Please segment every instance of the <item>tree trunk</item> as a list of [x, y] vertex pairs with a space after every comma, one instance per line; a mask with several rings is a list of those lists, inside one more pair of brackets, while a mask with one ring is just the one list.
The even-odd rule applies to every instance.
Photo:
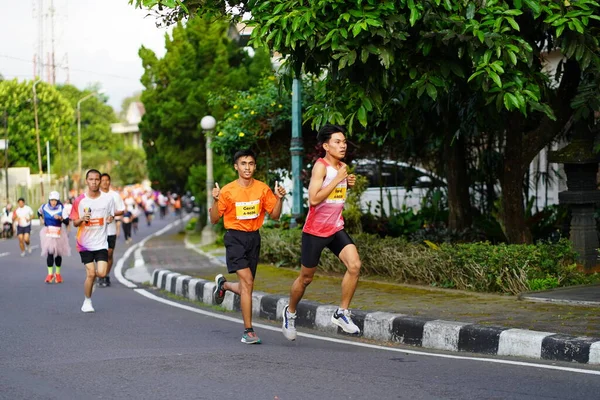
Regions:
[[509, 132], [507, 132], [504, 159], [503, 173], [501, 181], [502, 189], [502, 211], [503, 229], [508, 242], [513, 244], [532, 243], [532, 236], [530, 231], [525, 222], [523, 188], [523, 183], [524, 169], [522, 157], [523, 135], [520, 127], [515, 126], [513, 130], [509, 122]]
[[455, 137], [451, 134], [447, 134], [444, 145], [444, 155], [448, 193], [448, 201], [449, 211], [448, 228], [454, 230], [461, 230], [470, 227], [472, 222], [470, 196], [469, 195], [469, 183], [467, 173], [467, 168], [464, 139], [462, 135]]

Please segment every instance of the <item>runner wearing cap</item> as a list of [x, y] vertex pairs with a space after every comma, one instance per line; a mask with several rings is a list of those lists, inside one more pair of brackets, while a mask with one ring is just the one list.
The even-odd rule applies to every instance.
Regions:
[[49, 194], [49, 201], [38, 209], [38, 216], [43, 227], [40, 231], [41, 257], [47, 256], [47, 263], [48, 273], [45, 282], [51, 284], [54, 280], [57, 284], [63, 282], [60, 272], [63, 256], [70, 256], [71, 251], [66, 231], [62, 225], [68, 226], [69, 222], [69, 216], [60, 200], [59, 192], [53, 191]]

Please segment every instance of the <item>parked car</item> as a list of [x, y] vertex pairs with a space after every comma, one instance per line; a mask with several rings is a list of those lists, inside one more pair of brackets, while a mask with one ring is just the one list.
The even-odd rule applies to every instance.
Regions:
[[385, 160], [381, 162], [369, 159], [362, 159], [354, 161], [355, 173], [367, 177], [370, 185], [361, 197], [361, 207], [364, 212], [369, 211], [376, 215], [381, 215], [381, 207], [388, 216], [391, 209], [411, 208], [415, 211], [419, 210], [423, 200], [431, 190], [439, 188], [445, 190], [446, 184], [445, 180], [434, 173], [423, 168], [399, 161]]

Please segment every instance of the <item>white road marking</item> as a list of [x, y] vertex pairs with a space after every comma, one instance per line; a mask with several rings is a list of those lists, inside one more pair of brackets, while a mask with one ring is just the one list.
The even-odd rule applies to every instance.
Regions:
[[8, 252], [3, 252], [5, 253], [0, 253], [0, 257], [2, 257], [10, 255], [10, 253]]
[[[352, 341], [336, 338], [326, 337], [308, 333], [298, 332], [298, 336], [312, 339], [341, 344], [391, 352], [433, 357], [500, 364], [561, 371], [582, 374], [596, 375], [600, 376], [600, 371], [550, 365], [508, 360], [465, 356], [433, 353], [423, 351], [377, 345]], [[128, 287], [133, 288], [135, 292], [147, 298], [170, 306], [175, 307], [198, 314], [239, 324], [243, 324], [243, 320], [238, 318], [212, 312], [171, 301], [155, 295], [144, 289], [140, 289], [133, 283], [124, 278], [122, 274], [123, 264], [130, 254], [138, 247], [142, 247], [145, 242], [151, 238], [160, 235], [180, 221], [175, 221], [159, 231], [147, 237], [137, 244], [129, 248], [125, 254], [118, 261], [115, 270], [115, 274], [120, 283]], [[282, 328], [258, 323], [253, 323], [254, 326], [263, 329], [280, 333]]]

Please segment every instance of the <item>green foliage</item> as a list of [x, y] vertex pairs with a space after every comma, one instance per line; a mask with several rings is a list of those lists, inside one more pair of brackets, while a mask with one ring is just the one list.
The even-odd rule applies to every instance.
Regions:
[[147, 177], [146, 160], [145, 154], [142, 149], [130, 147], [126, 147], [114, 153], [117, 163], [113, 166], [111, 175], [113, 183], [118, 186], [142, 182]]
[[[110, 124], [118, 121], [113, 109], [106, 103], [106, 99], [101, 96], [92, 96], [80, 103], [81, 120], [82, 168], [85, 174], [86, 169], [95, 168], [104, 171], [110, 171], [111, 165], [122, 145], [121, 138], [112, 133]], [[81, 99], [99, 89], [93, 86], [85, 90], [81, 90], [71, 85], [58, 85], [57, 90], [68, 102], [73, 109], [74, 123], [66, 128], [63, 132], [62, 139], [67, 139], [62, 144], [62, 148], [56, 161], [65, 161], [66, 172], [77, 174], [77, 104]]]
[[196, 224], [198, 221], [198, 217], [191, 217], [186, 224], [185, 230], [188, 231], [194, 231], [196, 226]]
[[[201, 210], [201, 215], [206, 215], [206, 166], [202, 164], [198, 164], [191, 167], [189, 171], [187, 186], [196, 198], [196, 202]], [[222, 157], [217, 156], [213, 158], [213, 174], [214, 182], [219, 183], [220, 187], [222, 187], [237, 178], [237, 174], [231, 161], [226, 160]]]
[[[8, 165], [12, 167], [29, 167], [34, 171], [38, 171], [38, 156], [33, 101], [33, 81], [19, 82], [15, 79], [0, 81], [0, 117], [4, 129], [4, 110], [8, 118], [8, 135], [10, 150], [8, 154]], [[60, 151], [66, 150], [76, 142], [67, 132], [74, 122], [74, 112], [69, 102], [52, 86], [40, 81], [36, 86], [37, 97], [40, 145], [42, 149], [42, 166], [46, 167], [46, 153], [43, 149], [47, 140], [51, 142], [51, 159]], [[63, 148], [58, 147], [59, 142], [63, 144]]]
[[[275, 76], [271, 75], [263, 77], [257, 86], [251, 88], [247, 91], [241, 91], [232, 93], [218, 94], [209, 102], [213, 105], [217, 104], [228, 110], [225, 114], [223, 120], [218, 123], [213, 143], [215, 151], [227, 157], [231, 157], [237, 150], [245, 148], [252, 148], [256, 150], [268, 148], [272, 136], [279, 131], [284, 130], [285, 124], [291, 119], [291, 103], [287, 92], [281, 93], [278, 88]], [[275, 156], [269, 152], [268, 157]], [[283, 133], [289, 135], [287, 131]]]
[[[557, 244], [542, 243], [538, 245], [492, 245], [486, 242], [463, 244], [444, 244], [438, 245], [431, 243], [427, 246], [407, 242], [403, 239], [366, 234], [358, 234], [353, 236], [362, 260], [361, 275], [383, 277], [399, 282], [427, 284], [434, 286], [481, 292], [492, 292], [512, 294], [518, 294], [524, 291], [543, 289], [554, 285], [560, 287], [586, 283], [600, 282], [600, 274], [586, 275], [578, 271], [574, 262], [575, 254], [568, 240], [562, 240]], [[301, 230], [262, 229], [261, 259], [275, 264], [297, 267], [300, 259]], [[344, 273], [345, 267], [330, 251], [324, 250], [319, 268], [327, 272]]]
[[186, 187], [190, 166], [205, 164], [205, 138], [199, 123], [203, 116], [211, 114], [218, 120], [222, 119], [226, 110], [219, 106], [208, 107], [208, 99], [215, 93], [242, 90], [247, 90], [258, 82], [263, 75], [271, 72], [269, 57], [265, 52], [257, 51], [254, 58], [227, 37], [229, 26], [227, 21], [195, 18], [183, 25], [179, 24], [173, 29], [171, 37], [165, 37], [166, 55], [160, 60], [151, 50], [141, 47], [139, 54], [145, 70], [141, 83], [145, 86], [141, 99], [145, 106], [146, 112], [140, 125], [147, 158], [149, 177], [159, 188], [181, 191]]

